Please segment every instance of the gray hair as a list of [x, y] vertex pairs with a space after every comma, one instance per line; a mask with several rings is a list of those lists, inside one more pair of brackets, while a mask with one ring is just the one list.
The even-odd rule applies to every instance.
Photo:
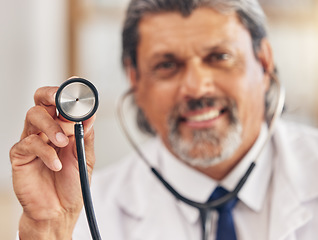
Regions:
[[[123, 50], [122, 55], [122, 62], [124, 67], [129, 63], [132, 67], [137, 68], [137, 47], [139, 38], [138, 31], [138, 25], [143, 16], [150, 13], [171, 12], [179, 12], [185, 17], [190, 15], [195, 8], [204, 7], [210, 7], [219, 12], [226, 14], [235, 11], [239, 19], [251, 35], [253, 50], [256, 57], [260, 47], [262, 39], [266, 38], [267, 34], [266, 27], [266, 18], [262, 9], [257, 0], [131, 0], [127, 10], [126, 17], [122, 34], [122, 46]], [[154, 131], [149, 124], [144, 115], [141, 109], [138, 108], [137, 117], [137, 122], [138, 126], [143, 132], [155, 135]], [[267, 93], [265, 104], [266, 106], [266, 119], [270, 118], [272, 114], [273, 103], [272, 98], [273, 93]], [[275, 87], [275, 82], [272, 77], [270, 90], [267, 92], [273, 92]], [[271, 74], [276, 74], [276, 70]]]

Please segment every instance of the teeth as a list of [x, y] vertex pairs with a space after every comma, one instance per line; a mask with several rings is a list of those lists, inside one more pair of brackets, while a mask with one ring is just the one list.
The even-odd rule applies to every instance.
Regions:
[[193, 121], [197, 122], [210, 120], [215, 118], [219, 116], [220, 115], [220, 111], [216, 110], [210, 110], [210, 111], [200, 114], [188, 117], [187, 118], [188, 121]]

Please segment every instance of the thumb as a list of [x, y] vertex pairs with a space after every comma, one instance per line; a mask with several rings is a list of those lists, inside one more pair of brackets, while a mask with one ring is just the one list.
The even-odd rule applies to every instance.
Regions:
[[95, 163], [94, 140], [94, 127], [93, 127], [96, 117], [94, 114], [94, 116], [87, 120], [83, 122], [84, 130], [84, 136], [85, 152], [87, 164], [87, 169], [90, 177]]
[[85, 139], [85, 135], [89, 135], [92, 130], [93, 132], [93, 129], [94, 123], [96, 119], [96, 114], [95, 114], [90, 118], [88, 119], [83, 122], [84, 130], [84, 137]]

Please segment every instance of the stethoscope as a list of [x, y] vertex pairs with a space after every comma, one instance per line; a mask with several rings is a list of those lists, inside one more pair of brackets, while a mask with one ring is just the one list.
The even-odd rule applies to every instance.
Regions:
[[[88, 182], [84, 149], [83, 134], [80, 134], [77, 125], [81, 126], [81, 132], [83, 132], [83, 125], [80, 123], [92, 116], [96, 111], [98, 103], [98, 96], [96, 88], [89, 82], [83, 79], [78, 78], [69, 80], [62, 84], [56, 96], [56, 105], [62, 116], [69, 120], [76, 122], [75, 127], [75, 136], [76, 140], [81, 181], [83, 198], [88, 222], [93, 240], [101, 239], [94, 214]], [[275, 123], [281, 114], [283, 110], [285, 95], [284, 89], [275, 75], [271, 75], [276, 84], [278, 92], [276, 102], [275, 110], [269, 123], [268, 134], [263, 144], [255, 158], [237, 184], [233, 191], [218, 199], [204, 203], [193, 201], [185, 197], [175, 190], [164, 178], [150, 163], [139, 148], [129, 132], [124, 118], [123, 107], [125, 100], [135, 92], [132, 88], [122, 96], [117, 107], [117, 113], [120, 124], [125, 135], [131, 145], [143, 161], [157, 178], [175, 198], [197, 209], [200, 214], [202, 234], [202, 240], [207, 240], [210, 235], [212, 223], [211, 212], [237, 196], [239, 192], [247, 180], [254, 168], [257, 160], [272, 137]], [[85, 110], [81, 111], [82, 105]]]
[[93, 240], [101, 240], [101, 238], [95, 216], [91, 195], [88, 178], [84, 142], [84, 128], [82, 122], [92, 117], [98, 108], [99, 100], [97, 90], [93, 84], [86, 80], [81, 78], [73, 78], [63, 83], [57, 91], [55, 100], [57, 109], [60, 115], [70, 121], [75, 122], [74, 128], [74, 132], [76, 144], [78, 162], [81, 186], [85, 210], [87, 219]]

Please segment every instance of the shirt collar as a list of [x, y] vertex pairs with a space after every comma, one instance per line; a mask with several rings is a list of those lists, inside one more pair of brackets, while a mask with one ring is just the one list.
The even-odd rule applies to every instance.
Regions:
[[256, 165], [248, 179], [243, 187], [240, 191], [238, 195], [239, 199], [243, 202], [249, 207], [256, 212], [260, 211], [263, 205], [268, 186], [270, 181], [272, 170], [272, 164], [273, 152], [271, 144], [267, 144], [258, 158], [259, 159], [255, 159], [261, 150], [265, 141], [267, 137], [268, 131], [267, 125], [264, 123], [261, 128], [260, 133], [256, 141], [253, 146], [250, 150], [238, 164], [220, 183], [223, 187], [230, 191], [233, 190], [252, 162], [255, 161]]
[[[234, 189], [239, 180], [243, 175], [260, 150], [267, 136], [267, 127], [265, 123], [262, 126], [259, 136], [250, 151], [246, 155], [238, 164], [220, 183], [178, 160], [175, 156], [170, 153], [161, 141], [160, 144], [161, 154], [160, 160], [160, 169], [165, 179], [181, 194], [194, 201], [202, 202], [206, 202], [209, 197], [216, 187], [216, 186], [220, 184], [226, 189], [230, 191]], [[270, 179], [271, 171], [271, 148], [267, 145], [260, 156], [255, 167], [248, 180], [241, 190], [238, 196], [246, 205], [255, 211], [259, 211], [261, 208], [264, 201], [267, 188]], [[178, 205], [183, 213], [190, 222], [195, 222], [199, 216], [199, 212], [194, 208], [180, 201], [179, 200]]]

